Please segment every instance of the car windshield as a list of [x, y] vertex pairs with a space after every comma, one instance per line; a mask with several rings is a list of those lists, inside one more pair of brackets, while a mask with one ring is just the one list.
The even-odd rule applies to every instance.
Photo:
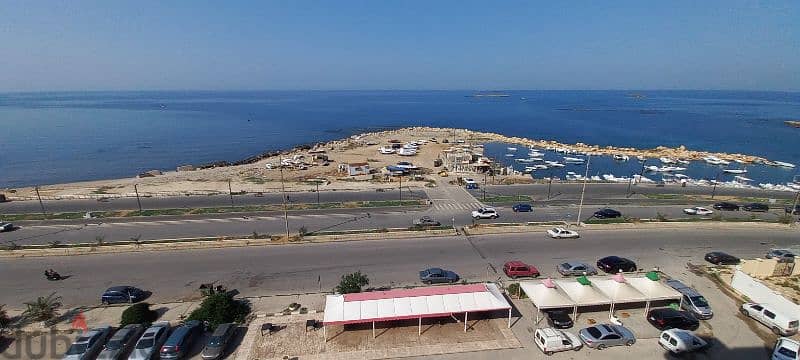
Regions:
[[139, 341], [136, 346], [137, 349], [146, 349], [150, 348], [154, 345], [155, 341], [154, 338], [144, 338]]
[[778, 351], [779, 354], [786, 356], [793, 359], [796, 358], [797, 354], [796, 352], [791, 350], [784, 347], [781, 347]]
[[74, 344], [70, 347], [66, 353], [66, 355], [77, 355], [82, 354], [87, 350], [88, 344], [89, 343], [81, 343], [77, 344]]
[[215, 336], [210, 338], [208, 343], [207, 346], [210, 347], [218, 347], [222, 345], [223, 343], [223, 337], [219, 336]]
[[123, 345], [122, 341], [118, 340], [111, 340], [106, 344], [105, 348], [109, 350], [116, 350], [121, 349]]
[[598, 329], [594, 327], [591, 327], [587, 329], [588, 332], [593, 338], [598, 339], [600, 338], [601, 334], [601, 333]]
[[708, 303], [706, 299], [702, 296], [693, 296], [695, 297], [691, 297], [691, 299], [695, 306], [702, 307], [707, 307], [708, 305]]

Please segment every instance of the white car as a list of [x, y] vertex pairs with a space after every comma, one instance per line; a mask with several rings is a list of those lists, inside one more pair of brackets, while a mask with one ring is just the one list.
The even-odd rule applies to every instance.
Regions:
[[709, 215], [713, 213], [713, 211], [707, 208], [703, 207], [692, 207], [694, 208], [689, 208], [683, 209], [683, 212], [690, 215]]
[[690, 331], [679, 329], [669, 329], [662, 332], [659, 338], [659, 345], [674, 354], [678, 354], [695, 351], [705, 348], [708, 344], [707, 342]]
[[556, 227], [547, 231], [547, 232], [550, 237], [555, 239], [560, 238], [579, 238], [579, 234], [575, 231], [565, 229], [560, 227]]
[[578, 351], [583, 345], [579, 337], [568, 332], [559, 330], [552, 328], [544, 328], [542, 329], [536, 329], [534, 336], [534, 341], [541, 351], [547, 355], [551, 355], [556, 352], [572, 350]]
[[781, 337], [777, 342], [774, 348], [771, 358], [773, 360], [796, 360], [800, 359], [798, 355], [800, 352], [800, 342], [789, 338]]
[[474, 211], [471, 214], [474, 219], [492, 219], [497, 218], [500, 216], [499, 215], [495, 209], [490, 207], [485, 207]]

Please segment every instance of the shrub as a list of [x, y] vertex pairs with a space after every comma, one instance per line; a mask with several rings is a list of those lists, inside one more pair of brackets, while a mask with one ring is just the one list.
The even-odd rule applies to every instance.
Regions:
[[206, 297], [200, 305], [189, 315], [188, 320], [196, 320], [208, 322], [210, 328], [214, 329], [220, 324], [232, 322], [243, 322], [250, 311], [250, 306], [248, 302], [234, 299], [226, 293], [218, 293], [213, 295]]
[[342, 276], [339, 285], [336, 286], [335, 291], [341, 294], [353, 293], [357, 293], [362, 291], [362, 287], [369, 284], [369, 280], [367, 276], [358, 271], [354, 273], [348, 274]]
[[507, 288], [507, 293], [520, 299], [524, 299], [528, 297], [527, 296], [525, 292], [521, 290], [520, 284], [518, 283], [511, 283]]
[[4, 308], [5, 305], [0, 305], [0, 329], [4, 329], [4, 328], [8, 327], [11, 321], [6, 312]]
[[29, 321], [41, 321], [46, 322], [55, 318], [59, 314], [58, 310], [62, 307], [61, 297], [56, 295], [56, 293], [52, 293], [46, 297], [38, 297], [35, 301], [23, 303], [26, 307], [26, 309], [22, 314], [23, 318]]
[[131, 306], [124, 310], [121, 317], [120, 326], [121, 327], [131, 324], [150, 324], [158, 318], [158, 313], [155, 311], [150, 309], [150, 304], [142, 302], [144, 303], [138, 303]]

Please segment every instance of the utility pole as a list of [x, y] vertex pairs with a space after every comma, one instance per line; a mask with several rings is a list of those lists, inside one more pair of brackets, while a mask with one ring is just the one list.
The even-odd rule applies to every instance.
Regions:
[[46, 215], [45, 209], [39, 192], [39, 187], [37, 186], [36, 185], [35, 190], [40, 206], [42, 214], [45, 215]]
[[319, 188], [320, 182], [318, 181], [314, 182], [316, 183], [317, 203], [319, 209], [320, 206], [320, 197]]
[[630, 180], [629, 178], [629, 183], [627, 189], [627, 193], [629, 197], [631, 194], [631, 187], [633, 179], [633, 178], [632, 176]]
[[[799, 190], [795, 198], [795, 200], [793, 205], [790, 209], [790, 213], [789, 214], [790, 216], [796, 212], [794, 211], [797, 211], [798, 202], [800, 199], [800, 192]], [[800, 212], [797, 213], [800, 214]], [[791, 223], [790, 224], [791, 226]]]
[[232, 208], [234, 205], [233, 195], [232, 192], [231, 181], [229, 178], [228, 183], [229, 190], [230, 202]]
[[134, 188], [137, 200], [137, 202], [140, 214], [142, 211], [142, 207], [138, 190], [138, 185], [136, 184], [134, 184]]
[[547, 199], [550, 200], [551, 198], [551, 190], [553, 179], [553, 173], [551, 169], [550, 173], [548, 185], [548, 192]]
[[486, 199], [486, 192], [485, 188], [487, 184], [487, 174], [488, 173], [484, 172], [484, 181], [482, 189], [483, 196], [482, 201], [485, 201]]
[[400, 204], [398, 205], [402, 206], [402, 173], [399, 177], [399, 196]]
[[580, 202], [576, 225], [580, 225], [581, 221], [581, 216], [582, 208], [584, 200], [585, 191], [587, 183], [588, 177], [589, 166], [591, 155], [587, 156], [586, 168], [584, 177], [584, 181], [582, 189]]
[[719, 180], [719, 177], [720, 173], [718, 172], [715, 178], [715, 180], [713, 186], [711, 197], [711, 199], [714, 199], [716, 190], [717, 184]]
[[284, 214], [285, 225], [286, 237], [288, 241], [290, 235], [289, 233], [288, 212], [286, 198], [283, 171], [283, 167], [282, 156], [280, 159], [279, 171], [280, 169], [281, 186], [283, 206]]

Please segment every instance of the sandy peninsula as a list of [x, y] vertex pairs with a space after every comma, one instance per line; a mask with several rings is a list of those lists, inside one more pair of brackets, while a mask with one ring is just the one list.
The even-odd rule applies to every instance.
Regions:
[[[295, 148], [243, 165], [225, 166], [194, 170], [191, 166], [182, 167], [180, 171], [154, 171], [153, 176], [71, 183], [42, 186], [38, 189], [43, 198], [105, 197], [112, 196], [134, 196], [136, 187], [141, 196], [169, 196], [199, 194], [228, 194], [229, 186], [233, 192], [281, 192], [281, 176], [287, 191], [307, 191], [315, 189], [320, 181], [320, 190], [365, 190], [391, 187], [396, 178], [370, 175], [350, 176], [339, 168], [340, 164], [367, 163], [370, 169], [378, 172], [387, 165], [394, 165], [401, 161], [408, 161], [427, 169], [422, 176], [416, 179], [403, 178], [411, 186], [421, 186], [437, 179], [439, 168], [434, 167], [434, 162], [447, 148], [496, 142], [501, 142], [539, 148], [561, 148], [594, 155], [615, 155], [642, 156], [648, 158], [668, 157], [673, 159], [698, 160], [708, 156], [715, 156], [721, 159], [749, 163], [768, 161], [756, 156], [741, 154], [715, 153], [688, 149], [684, 147], [672, 148], [662, 146], [651, 149], [591, 145], [582, 143], [566, 144], [548, 140], [539, 140], [464, 129], [416, 127], [360, 134], [343, 139], [318, 144], [310, 148]], [[381, 154], [378, 149], [392, 142], [403, 143], [418, 140], [426, 141], [415, 156], [402, 156], [395, 154]], [[1, 190], [11, 199], [30, 199], [36, 196], [34, 187]], [[509, 175], [499, 181], [520, 182], [532, 181], [529, 176]], [[299, 166], [279, 167], [283, 159], [294, 159]]]

